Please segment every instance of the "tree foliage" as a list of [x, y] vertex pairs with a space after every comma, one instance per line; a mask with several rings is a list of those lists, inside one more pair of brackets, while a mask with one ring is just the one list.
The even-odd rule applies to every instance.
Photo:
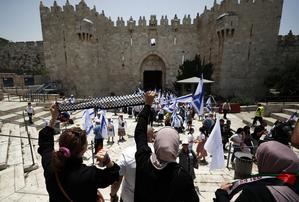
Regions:
[[287, 96], [299, 96], [299, 62], [298, 60], [296, 61], [291, 61], [287, 63], [284, 67], [280, 69], [276, 68], [272, 69], [270, 74], [265, 80], [265, 85], [270, 89], [277, 89], [280, 93], [280, 95]]
[[[195, 55], [195, 58], [192, 60], [187, 60], [181, 65], [179, 67], [178, 73], [176, 77], [177, 81], [179, 80], [186, 79], [192, 77], [200, 77], [202, 73], [203, 75], [203, 77], [210, 80], [212, 76], [213, 72], [213, 65], [210, 63], [205, 64], [203, 60], [202, 62], [200, 55]], [[210, 87], [209, 85], [207, 89], [206, 87], [206, 93], [210, 93]], [[177, 90], [180, 88], [179, 87], [176, 82], [175, 85], [175, 89]]]
[[199, 55], [196, 55], [194, 59], [192, 60], [185, 60], [183, 64], [179, 66], [178, 74], [176, 78], [178, 79], [176, 80], [180, 80], [192, 77], [200, 77], [202, 73], [205, 79], [211, 79], [211, 78], [213, 71], [213, 66], [211, 63], [205, 64], [202, 61]]

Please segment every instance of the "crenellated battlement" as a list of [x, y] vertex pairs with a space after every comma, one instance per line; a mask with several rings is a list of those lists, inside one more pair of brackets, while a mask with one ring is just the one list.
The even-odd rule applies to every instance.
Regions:
[[280, 46], [291, 46], [295, 45], [299, 46], [299, 35], [295, 35], [291, 32], [293, 31], [291, 29], [287, 35], [279, 35], [277, 40], [277, 44]]
[[[213, 5], [209, 10], [206, 6], [203, 12], [200, 16], [198, 15], [192, 19], [190, 15], [186, 15], [181, 19], [178, 18], [176, 14], [172, 19], [168, 20], [167, 16], [163, 15], [159, 20], [155, 19], [157, 23], [154, 23], [154, 27], [159, 25], [166, 26], [171, 25], [175, 27], [182, 26], [187, 26], [196, 24], [200, 18], [208, 17], [214, 15], [216, 15], [222, 12], [230, 11], [234, 11], [246, 7], [250, 7], [254, 10], [254, 6], [265, 6], [263, 5], [268, 4], [281, 3], [282, 5], [283, 0], [275, 0], [277, 1], [269, 0], [224, 0], [219, 4], [215, 0]], [[60, 7], [55, 0], [53, 4], [50, 8], [43, 5], [42, 0], [40, 3], [40, 11], [42, 16], [53, 15], [59, 15], [63, 13], [69, 13], [88, 14], [92, 16], [96, 16], [100, 15], [105, 16], [104, 11], [100, 14], [96, 11], [95, 5], [91, 10], [84, 0], [81, 0], [75, 7], [69, 3], [69, 0], [66, 0], [66, 4]], [[157, 16], [151, 14], [150, 19], [146, 20], [145, 16], [140, 16], [138, 20], [136, 20], [131, 17], [127, 21], [121, 17], [117, 18], [116, 22], [113, 22], [110, 17], [106, 17], [110, 24], [116, 27], [125, 27], [127, 26], [129, 30], [133, 27], [147, 27], [145, 26], [153, 27], [152, 16]]]
[[30, 48], [39, 47], [43, 47], [43, 41], [28, 41], [22, 42], [24, 41], [21, 41], [17, 42], [10, 42], [7, 44], [11, 46], [26, 47]]
[[265, 5], [269, 5], [282, 4], [283, 2], [283, 0], [274, 0], [276, 1], [270, 0], [222, 0], [219, 5], [216, 0], [214, 0], [214, 2], [213, 6], [209, 9], [208, 10], [206, 6], [201, 16], [210, 15], [214, 13], [214, 12], [218, 13], [219, 12], [232, 11], [247, 7], [250, 8], [255, 9], [255, 7], [264, 7]]
[[[127, 21], [121, 17], [117, 18], [116, 22], [112, 21], [110, 17], [106, 17], [108, 21], [110, 21], [112, 26], [119, 27], [128, 27], [130, 31], [134, 27], [142, 27], [169, 26], [171, 25], [176, 27], [180, 26], [193, 25], [196, 21], [199, 16], [198, 14], [193, 20], [190, 15], [186, 15], [181, 19], [178, 18], [176, 13], [172, 19], [168, 19], [167, 15], [162, 15], [159, 21], [155, 15], [151, 15], [148, 21], [144, 16], [140, 16], [138, 20], [136, 20], [131, 17]], [[76, 13], [80, 16], [83, 12], [85, 15], [89, 13], [89, 16], [96, 16], [100, 15], [105, 16], [104, 11], [100, 14], [96, 11], [95, 5], [92, 10], [88, 6], [84, 0], [81, 0], [79, 4], [74, 6], [69, 3], [69, 0], [66, 0], [65, 5], [59, 6], [55, 0], [52, 7], [48, 7], [44, 5], [41, 0], [40, 5], [40, 12], [42, 17], [57, 15], [62, 15], [63, 13], [68, 14], [76, 14]]]

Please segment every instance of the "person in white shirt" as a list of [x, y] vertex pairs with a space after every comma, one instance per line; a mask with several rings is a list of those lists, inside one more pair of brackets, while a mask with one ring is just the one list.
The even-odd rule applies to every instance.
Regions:
[[244, 146], [245, 133], [243, 128], [238, 128], [236, 132], [237, 133], [233, 135], [230, 139], [233, 143], [233, 147], [234, 149], [232, 155], [231, 162], [233, 166], [234, 164], [235, 153], [238, 152], [242, 151], [242, 147]]
[[29, 123], [32, 124], [33, 124], [32, 117], [34, 114], [34, 109], [31, 104], [30, 102], [29, 102], [27, 107], [25, 111], [26, 111], [29, 118]]
[[[120, 201], [125, 202], [134, 202], [135, 179], [136, 167], [135, 155], [136, 151], [136, 145], [127, 148], [123, 151], [119, 160], [117, 163], [120, 167], [120, 169], [119, 173], [120, 177], [118, 181], [111, 185], [111, 194], [110, 192], [111, 201], [114, 202], [118, 201], [118, 198], [117, 193], [120, 187], [122, 180], [123, 182], [121, 194], [121, 198]], [[147, 139], [149, 143], [153, 143], [154, 139], [154, 131], [152, 127], [148, 126], [147, 133]], [[150, 144], [149, 145], [153, 152], [153, 146], [154, 145]]]
[[[114, 142], [114, 138], [115, 134], [113, 122], [111, 118], [108, 118], [108, 127], [107, 125], [108, 131], [107, 133], [108, 137], [108, 143], [112, 142], [111, 143], [113, 144]], [[112, 141], [110, 141], [110, 139], [111, 137]]]

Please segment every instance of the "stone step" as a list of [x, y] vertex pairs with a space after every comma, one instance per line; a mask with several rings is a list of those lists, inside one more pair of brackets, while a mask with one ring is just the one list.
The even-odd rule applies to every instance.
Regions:
[[292, 105], [288, 105], [288, 108], [296, 109], [299, 110], [299, 104], [290, 104]]
[[2, 171], [0, 171], [0, 201], [3, 201], [12, 194], [21, 189], [25, 186], [24, 174], [23, 169], [23, 165], [21, 164], [18, 164], [11, 166], [6, 169]]
[[[28, 103], [18, 102], [3, 102], [2, 100], [0, 110], [0, 115], [6, 114], [9, 113], [14, 113], [18, 111], [22, 111], [26, 108], [27, 104]], [[33, 106], [35, 105], [33, 104], [32, 104]]]
[[265, 120], [268, 126], [273, 126], [276, 121], [278, 120], [272, 117], [263, 117], [263, 120]]
[[[0, 120], [4, 123], [16, 123], [21, 121], [19, 120], [23, 120], [23, 116], [24, 108], [21, 109], [21, 110], [14, 112], [8, 112], [4, 115], [0, 116]], [[42, 107], [36, 107], [36, 112], [37, 114], [42, 113], [44, 112], [44, 108]], [[27, 115], [26, 112], [25, 115]], [[17, 122], [14, 121], [18, 120], [17, 121]]]
[[[45, 111], [45, 108], [41, 106], [36, 106], [38, 107], [34, 107], [34, 111], [36, 115], [37, 113]], [[24, 109], [16, 112], [15, 111], [16, 114], [23, 115]], [[25, 116], [27, 114], [25, 111]]]
[[[274, 124], [274, 123], [278, 120], [271, 117], [263, 117], [263, 118], [266, 122], [268, 126], [273, 126]], [[244, 117], [243, 119], [243, 123], [249, 126], [251, 126], [253, 121], [253, 118]], [[259, 125], [259, 122], [258, 123]]]
[[[11, 137], [10, 138], [10, 142], [8, 152], [8, 162], [7, 160], [8, 165], [13, 165], [22, 164], [23, 162], [22, 158], [21, 143], [21, 138]], [[13, 124], [9, 124], [10, 126], [9, 128], [11, 132], [11, 135], [20, 137], [20, 129], [19, 125]]]
[[[8, 167], [7, 163], [8, 155], [9, 138], [8, 136], [0, 136], [0, 170], [2, 170]], [[2, 130], [1, 134], [5, 135], [9, 135], [10, 133], [8, 126], [8, 124], [4, 124], [2, 128]]]
[[[37, 140], [31, 140], [32, 149], [32, 155], [31, 155], [31, 151], [29, 142], [27, 138], [23, 138], [21, 139], [22, 145], [22, 153], [24, 169], [25, 171], [30, 170], [34, 168], [36, 169], [38, 165], [38, 157], [37, 152], [38, 144]], [[25, 127], [21, 127], [20, 132], [22, 137], [28, 137]], [[28, 130], [30, 137], [36, 137], [36, 135], [33, 131], [33, 127], [28, 128]], [[33, 157], [34, 161], [33, 163], [32, 156], [33, 154]]]
[[283, 113], [271, 113], [271, 117], [277, 120], [283, 121], [287, 121], [290, 117], [290, 115]]
[[[18, 190], [19, 190], [25, 186], [24, 171], [22, 156], [21, 139], [16, 137], [9, 137], [8, 154], [7, 163], [8, 167], [4, 170], [0, 171], [0, 201]], [[19, 125], [13, 124], [7, 124], [6, 128], [7, 127], [9, 131], [9, 134], [13, 136], [20, 136], [20, 129]]]
[[292, 114], [296, 112], [299, 113], [299, 110], [297, 109], [283, 109], [283, 113], [287, 114], [291, 116]]

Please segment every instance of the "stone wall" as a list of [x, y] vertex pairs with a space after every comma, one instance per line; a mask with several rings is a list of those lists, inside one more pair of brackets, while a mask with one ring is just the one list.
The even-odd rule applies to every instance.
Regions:
[[299, 35], [293, 35], [292, 31], [290, 31], [288, 35], [282, 36], [278, 36], [277, 43], [276, 57], [273, 60], [277, 61], [276, 62], [275, 68], [280, 68], [284, 67], [284, 65], [290, 61], [295, 61], [299, 62]]
[[44, 58], [43, 53], [43, 41], [14, 42], [10, 42], [3, 39], [1, 44], [0, 42], [0, 72], [5, 73], [5, 72], [9, 73], [28, 74], [35, 74], [39, 73], [44, 70], [45, 66]]
[[74, 7], [67, 2], [62, 8], [54, 0], [54, 5], [50, 8], [40, 5], [40, 10], [44, 43], [45, 64], [49, 70], [51, 79], [62, 81], [71, 94], [100, 96], [112, 93], [120, 94], [131, 93], [143, 80], [145, 71], [162, 71], [162, 88], [172, 88], [180, 64], [187, 59], [193, 59], [196, 54], [200, 54], [205, 62], [211, 62], [214, 66], [213, 80], [217, 81], [213, 85], [213, 93], [224, 96], [243, 96], [258, 97], [263, 95], [266, 91], [263, 84], [263, 78], [269, 73], [269, 69], [278, 64], [276, 58], [281, 55], [293, 55], [288, 48], [281, 47], [277, 40], [283, 4], [283, 0], [224, 0], [218, 5], [215, 0], [214, 6], [210, 9], [205, 8], [204, 12], [193, 19], [189, 16], [179, 19], [175, 16], [168, 20], [167, 15], [158, 20], [153, 14], [148, 21], [143, 16], [136, 20], [131, 18], [126, 21], [119, 17], [115, 23], [105, 16], [104, 12], [98, 13], [95, 8], [91, 9], [82, 1]]

